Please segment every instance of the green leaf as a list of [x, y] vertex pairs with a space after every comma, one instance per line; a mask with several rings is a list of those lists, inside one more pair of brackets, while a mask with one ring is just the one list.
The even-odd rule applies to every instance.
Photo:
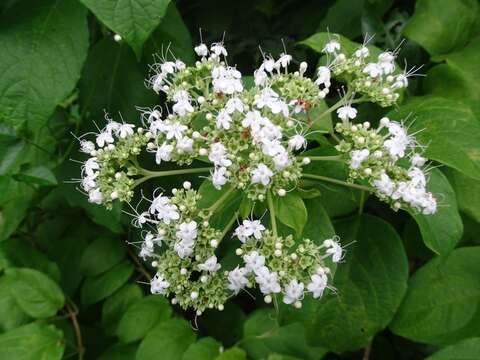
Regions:
[[87, 53], [88, 43], [88, 33], [85, 9], [76, 0], [33, 0], [19, 2], [4, 13], [0, 20], [0, 48], [4, 50], [0, 55], [0, 71], [2, 78], [0, 85], [0, 119], [16, 127], [27, 124], [30, 129], [36, 131], [45, 124], [57, 105], [71, 92], [77, 82]]
[[338, 267], [334, 278], [333, 285], [337, 290], [335, 295], [325, 294], [321, 301], [315, 300], [315, 306], [306, 306], [305, 312], [299, 312], [299, 320], [291, 315], [287, 322], [303, 321], [306, 328], [308, 342], [313, 345], [325, 347], [336, 352], [340, 352], [358, 349], [368, 344], [376, 333], [384, 328], [389, 324], [395, 313], [407, 288], [408, 266], [406, 255], [400, 238], [391, 226], [378, 218], [368, 215], [339, 221], [334, 224], [344, 245], [352, 243], [347, 249], [344, 263]]
[[[141, 66], [136, 62], [134, 54], [126, 45], [117, 43], [110, 39], [104, 38], [93, 47], [88, 56], [79, 85], [79, 101], [83, 111], [89, 112], [90, 118], [103, 121], [105, 110], [115, 115], [120, 113], [126, 121], [133, 122], [140, 117], [135, 106], [144, 107], [150, 106], [158, 100], [154, 92], [146, 88], [144, 84], [145, 75]], [[94, 1], [99, 4], [102, 2]]]
[[139, 59], [141, 58], [143, 45], [154, 29], [158, 26], [165, 14], [170, 0], [104, 0], [100, 1], [94, 0], [79, 0], [86, 6], [108, 27], [115, 32], [121, 35], [124, 40], [132, 47]]
[[196, 342], [191, 344], [183, 355], [182, 360], [210, 360], [215, 358], [220, 352], [221, 344], [214, 339], [210, 337], [205, 337], [200, 339]]
[[35, 166], [29, 168], [23, 172], [16, 174], [14, 177], [16, 180], [30, 184], [36, 184], [42, 186], [53, 186], [58, 184], [57, 180], [55, 176], [47, 167], [43, 166]]
[[114, 335], [117, 331], [118, 325], [122, 317], [128, 308], [143, 297], [143, 293], [140, 287], [136, 284], [127, 284], [108, 298], [104, 303], [102, 309], [102, 325], [105, 332], [110, 335]]
[[480, 115], [480, 69], [477, 65], [477, 60], [480, 56], [480, 37], [472, 38], [466, 47], [451, 53], [436, 58], [435, 60], [441, 60], [446, 62], [433, 67], [428, 72], [424, 84], [426, 91], [431, 94], [468, 103], [475, 112], [478, 118]]
[[447, 53], [464, 45], [468, 39], [477, 14], [478, 2], [474, 0], [417, 0], [414, 13], [409, 22], [403, 30], [403, 34], [408, 38], [418, 43], [428, 51], [432, 55]]
[[34, 193], [32, 188], [26, 184], [18, 182], [7, 176], [0, 176], [0, 241], [7, 239], [15, 230], [22, 221], [26, 214], [31, 199]]
[[426, 157], [440, 162], [476, 179], [480, 179], [480, 124], [468, 106], [462, 103], [447, 99], [436, 97], [417, 97], [388, 114], [391, 119], [401, 120], [413, 115], [414, 120], [410, 124], [409, 132], [416, 133], [416, 138], [421, 145], [428, 145], [425, 152]]
[[[198, 324], [200, 329], [221, 342], [225, 346], [232, 346], [242, 338], [243, 323], [245, 319], [245, 314], [239, 306], [232, 302], [226, 302], [224, 311], [207, 311], [203, 313], [202, 317], [198, 318]], [[228, 332], [224, 330], [228, 328]]]
[[307, 221], [307, 211], [303, 199], [299, 195], [295, 193], [289, 192], [283, 197], [273, 197], [273, 203], [276, 217], [278, 218], [280, 222], [295, 230], [298, 237], [302, 234], [305, 225]]
[[98, 275], [110, 269], [124, 259], [127, 250], [125, 244], [118, 239], [106, 237], [100, 237], [93, 241], [85, 250], [82, 256], [80, 266], [80, 271], [87, 276], [93, 276]]
[[5, 278], [6, 277], [0, 277], [0, 333], [8, 331], [28, 322], [31, 319], [22, 309], [16, 302], [9, 289], [9, 285]]
[[94, 277], [87, 278], [83, 284], [81, 290], [81, 302], [86, 306], [91, 305], [111, 295], [124, 284], [125, 284], [133, 273], [134, 269], [133, 266], [127, 259], [104, 273]]
[[468, 177], [453, 169], [445, 168], [443, 171], [447, 177], [455, 192], [459, 210], [470, 216], [478, 222], [480, 222], [480, 185], [479, 181]]
[[133, 342], [142, 338], [148, 333], [148, 331], [160, 323], [170, 318], [172, 314], [172, 310], [166, 298], [161, 296], [157, 296], [151, 295], [139, 300], [130, 306], [126, 311], [119, 323], [116, 333], [120, 340], [125, 343]]
[[309, 346], [306, 342], [304, 327], [299, 323], [294, 323], [283, 326], [279, 326], [273, 309], [260, 309], [250, 314], [244, 325], [244, 337], [242, 341], [242, 346], [247, 352], [252, 359], [265, 359], [270, 353], [279, 353], [296, 357], [307, 360], [315, 360], [320, 358], [322, 353], [326, 353], [325, 349]]
[[59, 267], [44, 254], [36, 250], [19, 239], [8, 239], [0, 244], [0, 270], [13, 267], [27, 267], [32, 268], [44, 273], [57, 282], [60, 282], [60, 272]]
[[438, 254], [447, 254], [455, 248], [463, 233], [463, 223], [458, 211], [455, 194], [446, 177], [437, 169], [430, 170], [427, 189], [432, 192], [437, 199], [438, 203], [437, 213], [430, 215], [425, 215], [411, 211], [410, 212], [420, 228], [423, 240], [426, 246]]
[[192, 330], [189, 323], [182, 319], [171, 319], [161, 323], [151, 330], [143, 340], [137, 352], [136, 360], [148, 360], [157, 358], [161, 354], [163, 360], [181, 360], [184, 352], [195, 340], [196, 335]]
[[326, 239], [332, 238], [335, 234], [334, 228], [326, 211], [322, 205], [322, 198], [316, 198], [314, 199], [306, 200], [305, 204], [308, 215], [307, 221], [303, 231], [303, 237], [307, 238], [320, 245]]
[[27, 147], [26, 142], [18, 137], [14, 128], [5, 124], [0, 124], [0, 175], [10, 174], [19, 170], [21, 164], [25, 162], [25, 156]]
[[58, 360], [62, 359], [65, 347], [65, 342], [62, 331], [58, 329], [54, 326], [40, 323], [33, 323], [19, 327], [0, 335], [0, 359], [17, 360]]
[[464, 340], [452, 345], [446, 347], [440, 350], [427, 358], [426, 360], [450, 360], [454, 359], [459, 360], [477, 360], [480, 353], [480, 338], [477, 337]]
[[215, 360], [247, 360], [247, 359], [245, 351], [237, 347], [233, 347], [233, 348], [228, 349], [215, 358]]
[[[168, 6], [166, 15], [157, 28], [145, 44], [144, 51], [145, 54], [160, 54], [168, 48], [176, 58], [181, 60], [187, 64], [194, 64], [196, 57], [193, 50], [192, 39], [188, 29], [174, 3], [170, 3]], [[151, 57], [146, 58], [150, 61]]]
[[390, 327], [394, 333], [418, 342], [442, 345], [456, 342], [468, 337], [480, 336], [480, 329], [478, 325], [480, 318], [479, 302], [480, 296], [480, 247], [467, 247], [456, 249], [448, 255], [436, 257], [414, 273], [409, 282], [408, 291]]
[[105, 351], [101, 355], [98, 360], [131, 360], [135, 359], [136, 353], [138, 346], [137, 344], [116, 344]]
[[35, 318], [46, 318], [55, 315], [60, 308], [63, 307], [65, 299], [62, 291], [54, 281], [42, 273], [36, 270], [24, 268], [7, 268], [5, 272], [4, 278], [9, 287], [10, 291], [16, 302], [22, 309], [27, 314]]

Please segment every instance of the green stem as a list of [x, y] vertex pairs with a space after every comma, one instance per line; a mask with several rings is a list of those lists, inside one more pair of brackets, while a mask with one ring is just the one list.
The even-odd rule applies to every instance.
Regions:
[[276, 238], [278, 236], [277, 231], [277, 227], [275, 211], [274, 207], [273, 202], [272, 196], [270, 190], [267, 194], [267, 200], [268, 208], [270, 215], [271, 225], [274, 237]]
[[309, 179], [313, 179], [332, 183], [344, 186], [362, 190], [371, 192], [373, 190], [369, 187], [357, 184], [350, 183], [340, 180], [328, 177], [318, 175], [306, 174], [302, 174], [302, 177]]
[[213, 214], [217, 209], [223, 205], [223, 204], [228, 198], [235, 190], [236, 189], [232, 186], [214, 203], [209, 207], [208, 206], [207, 211]]
[[182, 175], [187, 174], [202, 173], [210, 171], [213, 168], [209, 167], [204, 167], [200, 168], [178, 169], [177, 170], [155, 171], [151, 171], [141, 168], [139, 170], [139, 174], [146, 175], [139, 179], [134, 182], [133, 187], [135, 187], [148, 180], [152, 178], [168, 176]]
[[358, 214], [361, 215], [363, 214], [364, 206], [366, 198], [366, 192], [362, 190], [360, 196], [360, 203], [359, 205]]
[[219, 242], [223, 239], [230, 229], [234, 223], [238, 216], [238, 212], [237, 210], [229, 221], [225, 226], [224, 230], [222, 232], [221, 236], [219, 240]]
[[342, 162], [343, 160], [341, 155], [336, 155], [332, 156], [297, 156], [300, 158], [306, 158], [306, 157], [313, 161], [338, 161]]

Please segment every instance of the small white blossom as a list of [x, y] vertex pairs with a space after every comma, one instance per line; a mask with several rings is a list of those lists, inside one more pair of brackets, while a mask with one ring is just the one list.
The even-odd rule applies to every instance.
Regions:
[[306, 148], [307, 144], [307, 140], [302, 135], [296, 134], [289, 139], [288, 144], [288, 148], [291, 150], [299, 150], [303, 148]]
[[216, 167], [212, 173], [212, 183], [214, 187], [218, 190], [219, 190], [226, 184], [228, 180], [227, 175], [227, 169], [224, 167]]
[[157, 272], [153, 279], [152, 279], [150, 284], [151, 286], [151, 293], [154, 294], [165, 294], [167, 289], [169, 288], [170, 284], [164, 277], [163, 274]]
[[241, 290], [248, 284], [248, 280], [246, 276], [247, 272], [248, 271], [244, 268], [240, 267], [237, 266], [237, 267], [228, 273], [228, 283], [229, 281], [228, 288], [231, 290], [236, 294], [238, 294], [240, 290]]
[[94, 189], [89, 192], [89, 202], [97, 204], [101, 204], [103, 199], [103, 196], [100, 190], [98, 189]]
[[167, 143], [163, 143], [162, 145], [157, 148], [155, 155], [155, 160], [157, 164], [160, 164], [162, 160], [163, 161], [170, 161], [171, 159], [171, 154], [173, 150], [173, 145]]
[[197, 55], [202, 57], [206, 57], [208, 54], [208, 47], [204, 44], [202, 43], [200, 44], [194, 48], [194, 50]]
[[217, 116], [216, 121], [216, 126], [218, 129], [222, 129], [229, 130], [231, 126], [231, 122], [232, 120], [228, 112], [224, 109], [222, 109]]
[[177, 206], [171, 203], [169, 198], [160, 194], [160, 195], [154, 198], [150, 206], [149, 210], [151, 214], [156, 214], [157, 218], [162, 221], [166, 224], [170, 224], [171, 220], [178, 220], [180, 216], [177, 210]]
[[255, 280], [260, 287], [260, 290], [264, 295], [281, 292], [281, 288], [278, 279], [278, 274], [275, 272], [271, 272], [266, 266], [262, 266], [255, 272], [256, 276], [255, 275]]
[[256, 251], [251, 251], [251, 252], [243, 256], [243, 260], [244, 260], [246, 266], [245, 267], [248, 272], [252, 272], [256, 273], [259, 269], [263, 267], [265, 263], [265, 257], [261, 255]]
[[347, 120], [352, 119], [356, 118], [357, 114], [357, 110], [348, 104], [337, 109], [337, 114], [340, 119], [344, 121], [349, 121]]
[[311, 276], [311, 281], [307, 286], [308, 291], [310, 291], [314, 299], [320, 298], [323, 294], [324, 291], [327, 286], [328, 279], [326, 275], [327, 274], [315, 274]]
[[214, 255], [210, 256], [205, 262], [198, 265], [198, 269], [203, 271], [214, 272], [218, 271], [221, 267], [221, 266], [217, 261], [217, 257]]
[[181, 223], [178, 227], [177, 231], [176, 232], [176, 237], [186, 242], [193, 242], [193, 241], [197, 236], [197, 224], [196, 222], [192, 220], [193, 221]]
[[361, 165], [362, 162], [366, 159], [367, 159], [370, 153], [368, 149], [363, 149], [361, 150], [355, 150], [351, 152], [351, 156], [350, 167], [353, 169], [358, 169]]
[[334, 53], [339, 50], [340, 50], [341, 47], [339, 42], [335, 40], [332, 40], [327, 43], [322, 51], [328, 53]]
[[304, 284], [300, 282], [299, 283], [296, 279], [292, 279], [285, 288], [285, 293], [283, 298], [283, 302], [286, 304], [291, 304], [299, 300], [303, 297]]
[[251, 180], [252, 184], [259, 183], [265, 186], [269, 184], [272, 176], [273, 176], [273, 172], [264, 164], [260, 163], [255, 169], [251, 170]]

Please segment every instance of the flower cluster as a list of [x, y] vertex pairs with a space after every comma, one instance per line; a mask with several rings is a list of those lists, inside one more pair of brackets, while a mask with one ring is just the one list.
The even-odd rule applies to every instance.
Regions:
[[436, 212], [437, 205], [436, 200], [431, 193], [426, 190], [427, 179], [423, 167], [427, 160], [418, 153], [419, 147], [413, 136], [408, 135], [406, 128], [400, 123], [384, 117], [380, 121], [380, 126], [373, 130], [368, 122], [362, 124], [338, 123], [335, 130], [343, 136], [342, 142], [336, 148], [346, 156], [350, 169], [349, 176], [351, 180], [366, 180], [373, 188], [379, 198], [390, 203], [394, 209], [398, 210], [402, 207], [410, 208], [425, 214], [432, 214]]
[[108, 120], [106, 126], [95, 135], [94, 141], [83, 139], [80, 140], [81, 151], [89, 155], [89, 158], [82, 164], [82, 171], [81, 188], [87, 192], [90, 202], [97, 204], [103, 204], [110, 208], [113, 200], [117, 199], [124, 201], [128, 201], [132, 198], [133, 194], [132, 188], [135, 181], [133, 178], [137, 173], [137, 168], [132, 162], [145, 146], [148, 140], [144, 133], [142, 128], [135, 129], [134, 124], [124, 123], [119, 123], [107, 118]]

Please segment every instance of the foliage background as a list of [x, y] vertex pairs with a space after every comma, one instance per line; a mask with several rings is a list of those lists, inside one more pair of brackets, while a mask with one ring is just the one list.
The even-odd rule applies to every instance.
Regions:
[[[480, 139], [480, 19], [476, 0], [417, 0], [260, 1], [76, 0], [4, 0], [0, 7], [0, 358], [5, 359], [216, 359], [425, 359], [480, 358]], [[188, 62], [193, 62], [192, 43], [199, 43], [198, 29], [202, 27], [204, 42], [217, 41], [225, 31], [231, 61], [244, 73], [251, 73], [261, 60], [258, 45], [275, 55], [284, 50], [280, 38], [294, 58], [315, 64], [321, 44], [314, 34], [328, 29], [360, 43], [364, 33], [375, 33], [374, 45], [392, 50], [403, 41], [399, 63], [423, 66], [424, 77], [416, 77], [398, 109], [381, 109], [368, 104], [360, 108], [361, 118], [373, 121], [388, 111], [394, 119], [413, 114], [413, 128], [422, 142], [430, 144], [426, 154], [439, 166], [431, 172], [430, 188], [441, 195], [441, 209], [434, 217], [395, 213], [371, 197], [363, 205], [358, 193], [333, 186], [319, 188], [322, 196], [304, 201], [309, 213], [304, 236], [330, 235], [335, 230], [346, 243], [355, 240], [334, 280], [339, 293], [326, 295], [320, 303], [307, 302], [302, 310], [288, 311], [282, 308], [279, 314], [244, 295], [229, 303], [224, 312], [210, 312], [197, 319], [190, 313], [183, 313], [169, 305], [165, 298], [148, 296], [148, 271], [137, 258], [135, 248], [125, 243], [135, 237], [119, 206], [109, 212], [89, 204], [68, 180], [79, 177], [79, 164], [75, 163], [77, 144], [72, 135], [94, 130], [92, 119], [101, 123], [105, 109], [132, 122], [139, 122], [135, 106], [145, 106], [164, 101], [142, 86], [154, 53], [171, 43], [174, 54]], [[315, 171], [338, 174], [339, 170], [323, 165]], [[122, 35], [123, 42], [113, 42], [113, 31]], [[172, 187], [182, 179], [171, 179], [163, 186]]]

